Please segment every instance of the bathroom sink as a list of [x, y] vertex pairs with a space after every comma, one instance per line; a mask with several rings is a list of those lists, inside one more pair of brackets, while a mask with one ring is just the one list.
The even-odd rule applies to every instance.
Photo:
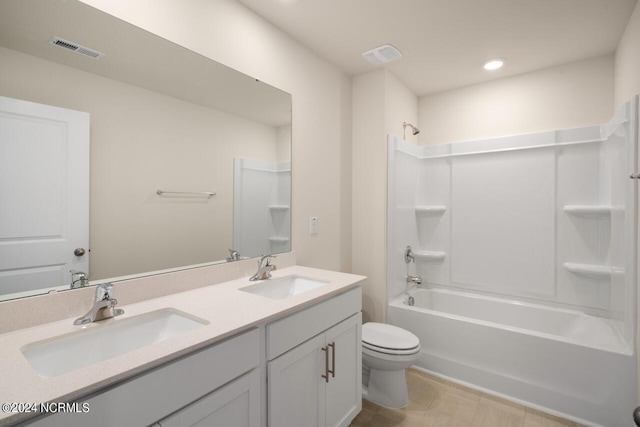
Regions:
[[278, 278], [260, 281], [253, 285], [241, 288], [241, 291], [247, 292], [273, 299], [282, 299], [308, 291], [330, 283], [330, 282], [305, 277], [296, 275], [291, 275]]
[[96, 323], [81, 331], [26, 345], [20, 350], [38, 374], [44, 377], [53, 377], [111, 358], [118, 356], [143, 347], [178, 335], [206, 325], [207, 321], [171, 308], [166, 308], [132, 317], [128, 319], [115, 320], [105, 324]]

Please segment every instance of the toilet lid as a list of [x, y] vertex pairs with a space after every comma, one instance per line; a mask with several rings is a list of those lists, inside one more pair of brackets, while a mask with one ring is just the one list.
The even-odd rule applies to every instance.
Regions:
[[373, 349], [377, 348], [391, 350], [413, 350], [419, 347], [420, 343], [418, 338], [410, 332], [401, 328], [392, 325], [381, 323], [369, 322], [362, 325], [362, 337], [363, 345], [369, 348]]

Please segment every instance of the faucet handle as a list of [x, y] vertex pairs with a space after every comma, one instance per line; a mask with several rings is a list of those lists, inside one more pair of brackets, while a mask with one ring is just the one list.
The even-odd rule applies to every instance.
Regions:
[[262, 255], [260, 261], [259, 260], [259, 265], [260, 267], [264, 267], [271, 266], [270, 261], [273, 258], [277, 258], [277, 256], [273, 255]]
[[87, 275], [86, 274], [85, 272], [73, 269], [72, 269], [68, 271], [71, 273], [72, 277], [72, 278], [76, 276], [82, 277]]
[[86, 272], [76, 270], [72, 269], [73, 270], [69, 270], [71, 274], [71, 283], [70, 288], [72, 289], [87, 286], [89, 281]]
[[406, 264], [410, 264], [408, 263], [413, 262], [415, 263], [415, 257], [412, 250], [411, 246], [406, 246], [404, 253], [404, 260]]
[[112, 294], [113, 296], [113, 284], [111, 283], [102, 283], [97, 286], [96, 291], [96, 301], [100, 301], [111, 300], [113, 299]]
[[229, 253], [229, 257], [225, 260], [228, 262], [236, 261], [240, 260], [240, 253], [236, 250], [232, 249], [228, 249]]

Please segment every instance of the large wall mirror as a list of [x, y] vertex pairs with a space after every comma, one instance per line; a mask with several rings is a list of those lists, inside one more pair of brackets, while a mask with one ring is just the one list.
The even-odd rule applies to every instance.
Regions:
[[[290, 250], [291, 150], [291, 95], [158, 37], [75, 0], [5, 0], [0, 3], [0, 301], [87, 284], [76, 271], [86, 272], [91, 283], [208, 263], [223, 262]], [[75, 227], [85, 230], [86, 237], [71, 236]]]

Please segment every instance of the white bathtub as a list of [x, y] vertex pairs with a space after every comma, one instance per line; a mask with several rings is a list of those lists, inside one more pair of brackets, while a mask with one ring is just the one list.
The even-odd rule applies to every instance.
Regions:
[[633, 355], [634, 347], [625, 342], [614, 320], [586, 315], [581, 312], [440, 289], [419, 289], [411, 292], [416, 304], [411, 307], [403, 303], [404, 295], [391, 301], [387, 313], [389, 323], [405, 328], [420, 338], [422, 351], [418, 366], [432, 372], [586, 424], [612, 427], [633, 425], [632, 412], [636, 405], [636, 365]]

